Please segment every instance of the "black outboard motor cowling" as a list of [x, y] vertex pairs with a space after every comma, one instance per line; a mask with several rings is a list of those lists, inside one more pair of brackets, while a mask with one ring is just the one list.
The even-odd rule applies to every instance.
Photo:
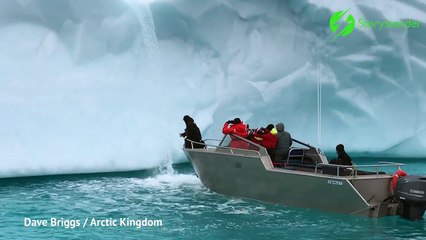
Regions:
[[417, 176], [413, 175], [400, 178], [397, 182], [396, 188], [394, 194], [401, 202], [400, 204], [399, 215], [404, 218], [411, 220], [418, 220], [422, 219], [426, 209], [426, 194], [425, 196], [426, 188], [426, 176]]

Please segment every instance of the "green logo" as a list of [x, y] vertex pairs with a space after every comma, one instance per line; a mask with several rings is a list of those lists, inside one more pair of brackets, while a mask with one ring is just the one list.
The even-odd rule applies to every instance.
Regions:
[[[357, 26], [354, 16], [348, 13], [350, 9], [349, 7], [346, 11], [338, 11], [332, 14], [329, 24], [331, 31], [336, 34], [335, 39], [341, 36], [343, 37], [351, 34], [355, 27], [359, 28], [360, 30], [365, 29], [369, 29], [373, 31], [380, 31], [388, 29], [395, 29], [402, 28], [411, 29], [415, 29], [420, 27], [420, 22], [412, 19], [392, 21], [388, 20], [367, 20], [363, 18], [358, 19], [358, 24]], [[338, 31], [341, 24], [343, 24], [344, 27], [340, 32]], [[349, 14], [344, 21], [343, 19], [347, 13]]]
[[[337, 32], [339, 28], [340, 24], [338, 23], [341, 18], [350, 10], [350, 8], [345, 11], [338, 11], [333, 14], [330, 19], [330, 28], [332, 32]], [[337, 34], [335, 38], [337, 38], [340, 36], [346, 36], [350, 34], [353, 30], [355, 27], [355, 21], [354, 17], [350, 14], [349, 14], [345, 21], [347, 22], [347, 25], [339, 32]]]

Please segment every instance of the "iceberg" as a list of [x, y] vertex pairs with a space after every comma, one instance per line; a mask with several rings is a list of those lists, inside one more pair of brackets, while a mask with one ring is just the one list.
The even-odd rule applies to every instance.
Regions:
[[[22, 0], [12, 1], [2, 0], [0, 12], [0, 67], [2, 74], [0, 81], [0, 177], [132, 170], [156, 167], [163, 161], [184, 162], [179, 133], [184, 128], [183, 115], [191, 114], [207, 138], [221, 138], [221, 125], [229, 118], [239, 117], [254, 127], [284, 122], [291, 135], [331, 152], [337, 144], [344, 143], [349, 152], [356, 155], [398, 157], [426, 157], [426, 83], [422, 80], [426, 73], [426, 5], [420, 1], [369, 1], [343, 2], [312, 0], [294, 1], [216, 0], [209, 1], [187, 0], [90, 0]], [[337, 38], [329, 28], [329, 19], [334, 12], [347, 9], [357, 19], [381, 22], [402, 22], [398, 28], [356, 27], [350, 35]], [[417, 28], [404, 27], [407, 21], [419, 23]]]

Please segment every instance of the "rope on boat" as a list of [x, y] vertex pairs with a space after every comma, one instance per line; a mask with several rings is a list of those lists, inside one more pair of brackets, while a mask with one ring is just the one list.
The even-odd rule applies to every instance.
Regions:
[[318, 140], [317, 138], [319, 148], [321, 147], [322, 123], [322, 98], [321, 79], [321, 64], [318, 64], [318, 72], [317, 91], [317, 134]]

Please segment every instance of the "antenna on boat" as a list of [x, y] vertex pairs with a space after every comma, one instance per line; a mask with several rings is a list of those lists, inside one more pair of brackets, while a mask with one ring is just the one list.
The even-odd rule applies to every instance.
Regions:
[[320, 148], [321, 144], [321, 140], [322, 130], [321, 132], [322, 126], [322, 98], [321, 79], [321, 65], [320, 63], [316, 63], [318, 64], [318, 70], [317, 89], [317, 135], [318, 147]]

